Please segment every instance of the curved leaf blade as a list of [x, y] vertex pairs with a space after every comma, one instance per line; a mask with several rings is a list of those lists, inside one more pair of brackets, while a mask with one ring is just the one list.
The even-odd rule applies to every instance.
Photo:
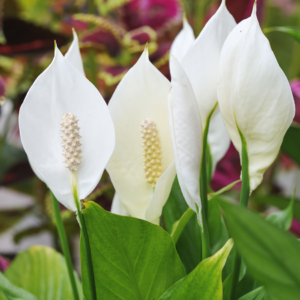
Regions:
[[244, 260], [251, 275], [264, 286], [270, 300], [295, 300], [300, 299], [300, 280], [299, 276], [300, 264], [300, 242], [290, 234], [276, 227], [257, 215], [244, 208], [221, 200], [219, 203], [224, 213], [230, 233], [234, 240], [238, 251]]
[[[63, 300], [68, 299], [72, 300], [74, 299], [64, 257], [53, 249], [45, 246], [34, 246], [19, 254], [6, 270], [5, 275], [11, 283], [29, 292], [40, 300]], [[80, 284], [78, 279], [78, 290], [81, 290]]]
[[37, 298], [28, 292], [14, 285], [0, 272], [0, 299], [2, 299], [1, 292], [3, 293], [8, 300], [38, 300], [38, 298]]
[[[99, 299], [146, 300], [158, 299], [169, 287], [185, 275], [185, 269], [175, 249], [174, 243], [170, 235], [160, 227], [146, 221], [130, 217], [119, 216], [108, 212], [104, 210], [98, 205], [92, 202], [86, 202], [83, 212], [89, 236], [95, 277], [97, 295]], [[85, 280], [87, 272], [83, 259], [82, 262], [83, 290], [88, 293], [88, 285]]]
[[266, 219], [268, 222], [274, 225], [283, 230], [288, 230], [291, 226], [293, 218], [293, 209], [295, 198], [295, 188], [294, 190], [293, 195], [289, 204], [286, 209], [283, 210], [269, 215]]
[[222, 270], [226, 262], [228, 256], [231, 250], [233, 245], [233, 241], [229, 240], [222, 249], [218, 251], [215, 255], [202, 261], [197, 267], [197, 268], [188, 275], [176, 283], [159, 298], [159, 300], [183, 300], [181, 299], [191, 300], [195, 299], [208, 300], [214, 299], [215, 300], [222, 300], [223, 296], [222, 285]]

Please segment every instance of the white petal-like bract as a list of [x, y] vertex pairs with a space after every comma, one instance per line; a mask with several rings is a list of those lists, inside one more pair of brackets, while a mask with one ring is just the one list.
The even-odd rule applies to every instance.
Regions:
[[[157, 220], [160, 216], [164, 205], [167, 199], [176, 173], [167, 171], [174, 159], [169, 128], [168, 109], [167, 97], [171, 86], [169, 81], [150, 63], [148, 56], [148, 52], [146, 49], [137, 62], [128, 72], [119, 84], [110, 101], [108, 107], [114, 123], [116, 134], [116, 145], [112, 156], [107, 166], [107, 169], [117, 193], [124, 206], [131, 216], [143, 219], [146, 219], [146, 211], [151, 203], [157, 207], [150, 212], [152, 220]], [[157, 127], [161, 148], [162, 174], [156, 183], [155, 190], [145, 177], [144, 160], [143, 151], [145, 151], [141, 130], [141, 122], [143, 125], [146, 119], [151, 121]], [[165, 181], [165, 194], [162, 198], [160, 193], [154, 191], [159, 188], [161, 179]], [[157, 196], [161, 197], [157, 201], [152, 198]], [[164, 175], [167, 172], [167, 179]]]
[[58, 200], [68, 208], [75, 211], [76, 207], [74, 202], [69, 170], [65, 166], [62, 150], [61, 125], [62, 117], [67, 113], [72, 112], [78, 120], [81, 147], [82, 151], [82, 158], [77, 173], [79, 198], [84, 199], [95, 187], [99, 181], [108, 160], [113, 150], [115, 140], [113, 123], [106, 104], [99, 92], [77, 69], [66, 60], [56, 47], [54, 59], [50, 65], [36, 80], [28, 92], [20, 110], [19, 119], [20, 132], [22, 143], [33, 167], [48, 186]]
[[169, 95], [169, 105], [170, 127], [171, 134], [173, 145], [177, 174], [180, 186], [185, 199], [188, 205], [197, 213], [197, 210], [195, 204], [201, 209], [200, 192], [199, 182], [202, 151], [202, 129], [200, 116], [195, 96], [190, 82], [184, 70], [177, 59], [172, 55], [170, 62], [172, 81], [172, 88]]
[[218, 94], [219, 104], [225, 126], [237, 150], [241, 153], [241, 139], [239, 130], [246, 140], [249, 163], [250, 187], [253, 191], [261, 182], [265, 171], [276, 158], [285, 133], [293, 119], [295, 111], [294, 101], [288, 80], [279, 66], [268, 41], [262, 32], [256, 16], [255, 6], [251, 17], [241, 22], [231, 33], [225, 43], [221, 54], [218, 85]]
[[84, 75], [85, 75], [83, 64], [80, 52], [79, 43], [77, 35], [74, 29], [73, 30], [73, 41], [70, 47], [65, 55], [65, 58], [80, 72]]
[[170, 49], [170, 59], [173, 55], [174, 56], [180, 61], [181, 61], [194, 42], [195, 38], [193, 30], [185, 17], [183, 20], [183, 28], [179, 33], [174, 40]]
[[207, 23], [195, 41], [182, 60], [181, 63], [191, 83], [197, 100], [200, 112], [203, 131], [204, 129], [209, 115], [217, 103], [217, 88], [218, 76], [219, 60], [222, 48], [225, 40], [236, 24], [233, 17], [228, 11], [224, 0], [222, 3], [217, 11]]
[[120, 215], [127, 216], [129, 215], [128, 212], [121, 202], [119, 197], [117, 193], [115, 193], [112, 203], [111, 210], [112, 213]]

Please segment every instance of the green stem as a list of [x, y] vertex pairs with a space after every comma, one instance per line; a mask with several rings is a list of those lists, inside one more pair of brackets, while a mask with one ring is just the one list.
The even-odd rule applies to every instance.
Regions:
[[208, 199], [207, 195], [208, 187], [207, 174], [206, 165], [208, 145], [207, 138], [208, 138], [209, 126], [212, 115], [217, 105], [217, 103], [208, 116], [207, 119], [203, 134], [202, 155], [200, 174], [200, 195], [202, 207], [201, 211], [202, 223], [203, 226], [201, 227], [202, 231], [202, 260], [210, 256], [210, 251], [209, 236], [207, 220], [208, 220]]
[[209, 236], [207, 222], [205, 217], [204, 214], [203, 210], [201, 210], [202, 220], [203, 225], [201, 229], [202, 229], [201, 233], [202, 241], [202, 261], [210, 256], [210, 251]]
[[85, 260], [87, 264], [87, 269], [89, 285], [92, 300], [97, 300], [96, 288], [95, 283], [94, 272], [93, 268], [91, 252], [88, 234], [84, 218], [84, 216], [82, 213], [79, 199], [77, 189], [77, 179], [76, 177], [74, 181], [74, 177], [72, 173], [73, 178], [72, 179], [73, 194], [75, 202], [77, 209], [77, 215], [78, 215], [81, 232], [82, 242], [83, 240], [83, 246], [84, 250]]
[[[246, 207], [248, 206], [248, 201], [250, 193], [250, 188], [249, 167], [249, 162], [247, 150], [247, 145], [245, 140], [241, 132], [239, 131], [241, 139], [242, 147], [242, 185], [240, 197], [240, 205]], [[231, 295], [230, 300], [236, 300], [237, 298], [237, 292], [239, 280], [239, 276], [241, 265], [241, 258], [236, 251], [235, 261], [234, 262], [233, 274], [231, 290]]]
[[67, 267], [69, 277], [72, 289], [73, 290], [74, 300], [79, 300], [79, 296], [76, 284], [73, 267], [72, 264], [71, 257], [68, 245], [66, 233], [63, 224], [60, 212], [59, 204], [57, 200], [51, 191], [51, 196], [54, 214], [55, 219], [58, 232], [61, 244]]

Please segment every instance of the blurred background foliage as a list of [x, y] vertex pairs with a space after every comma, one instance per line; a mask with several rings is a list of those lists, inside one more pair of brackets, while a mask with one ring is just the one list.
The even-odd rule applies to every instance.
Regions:
[[[0, 240], [2, 235], [28, 215], [34, 215], [39, 221], [32, 225], [13, 231], [13, 240], [17, 244], [24, 239], [45, 232], [50, 233], [55, 247], [60, 248], [57, 236], [49, 193], [46, 186], [34, 175], [20, 142], [17, 117], [20, 106], [29, 88], [37, 77], [49, 64], [53, 57], [54, 39], [62, 52], [66, 52], [72, 40], [72, 27], [76, 30], [79, 37], [81, 53], [87, 78], [98, 88], [104, 98], [108, 102], [117, 85], [128, 70], [137, 60], [147, 42], [151, 61], [169, 80], [169, 50], [172, 42], [182, 27], [182, 18], [184, 10], [197, 36], [205, 24], [218, 8], [220, 1], [214, 0], [50, 0], [0, 0], [0, 100], [2, 104], [0, 108]], [[258, 0], [258, 14], [261, 25], [268, 38], [279, 63], [291, 83], [296, 105], [295, 123], [288, 132], [277, 160], [266, 173], [262, 184], [251, 197], [250, 202], [251, 208], [266, 214], [275, 208], [283, 208], [287, 206], [294, 186], [300, 186], [300, 127], [296, 124], [300, 122], [300, 68], [300, 0]], [[232, 145], [218, 165], [211, 182], [212, 189], [217, 190], [240, 178], [240, 164], [238, 154]], [[163, 221], [166, 229], [171, 230], [172, 223], [181, 216], [186, 207], [176, 181], [165, 209]], [[109, 211], [114, 192], [108, 174], [104, 173], [103, 177], [94, 191], [87, 200], [95, 201]], [[238, 22], [250, 16], [254, 0], [226, 0], [227, 7]], [[63, 219], [70, 242], [78, 233], [78, 227], [73, 213], [61, 207]], [[22, 202], [22, 195], [28, 195], [34, 200], [22, 208], [8, 207], [6, 195], [8, 191], [17, 191]], [[186, 233], [177, 244], [179, 253], [185, 253], [180, 247], [187, 247], [188, 236], [197, 234], [191, 220], [186, 229]], [[300, 236], [300, 201], [294, 201], [294, 220], [291, 230]], [[192, 269], [200, 257], [200, 250], [195, 257], [183, 258], [188, 271]], [[235, 199], [238, 195], [239, 183], [235, 188], [224, 196]], [[0, 246], [0, 254], [12, 258], [15, 253], [2, 251]], [[296, 198], [300, 200], [300, 187], [296, 192]], [[177, 199], [181, 204], [175, 206]]]

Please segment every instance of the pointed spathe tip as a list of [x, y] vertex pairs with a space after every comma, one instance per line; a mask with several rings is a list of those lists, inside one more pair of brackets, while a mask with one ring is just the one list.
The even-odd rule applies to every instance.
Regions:
[[77, 34], [74, 28], [72, 28], [73, 40], [78, 40]]
[[187, 22], [187, 18], [186, 13], [187, 12], [183, 11], [183, 18], [182, 16], [183, 23]]
[[257, 8], [257, 0], [255, 0], [253, 6], [252, 16], [254, 14], [256, 14]]

